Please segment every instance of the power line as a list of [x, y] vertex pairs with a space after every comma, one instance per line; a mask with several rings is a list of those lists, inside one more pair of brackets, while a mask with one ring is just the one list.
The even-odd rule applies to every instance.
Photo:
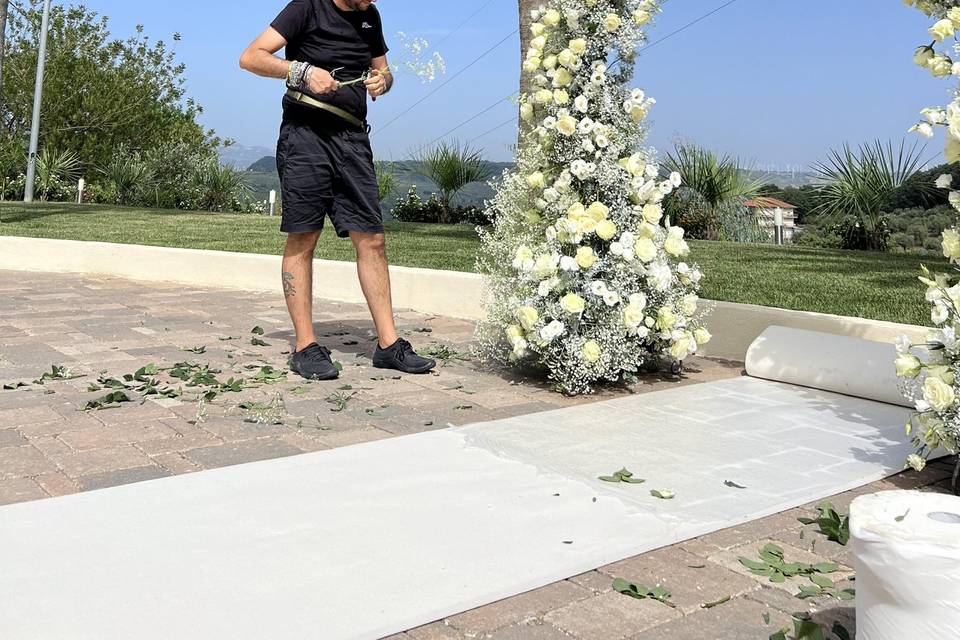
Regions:
[[516, 116], [512, 116], [512, 117], [483, 133], [471, 139], [467, 142], [468, 145], [496, 131], [509, 124], [515, 123], [517, 119]]
[[722, 5], [679, 28], [664, 37], [649, 43], [639, 49], [638, 55], [642, 55], [646, 50], [671, 38], [688, 29], [737, 2], [739, 0], [729, 0]]
[[516, 93], [511, 93], [510, 95], [498, 100], [484, 109], [458, 124], [444, 133], [418, 148], [417, 152], [431, 146], [435, 143], [457, 130], [475, 120], [498, 106], [505, 101], [511, 98]]
[[445, 42], [493, 2], [493, 0], [487, 0], [487, 2], [465, 19], [437, 43], [431, 46], [436, 49]]
[[471, 68], [481, 60], [519, 32], [519, 28], [514, 30], [494, 45], [480, 55], [452, 76], [448, 78], [426, 95], [385, 124], [380, 130], [381, 131], [386, 129], [395, 122], [424, 102]]

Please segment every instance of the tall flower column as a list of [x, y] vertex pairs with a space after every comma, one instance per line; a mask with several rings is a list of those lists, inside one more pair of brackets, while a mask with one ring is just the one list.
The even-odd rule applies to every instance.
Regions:
[[[918, 470], [922, 470], [929, 456], [941, 448], [952, 454], [960, 452], [960, 387], [957, 382], [960, 371], [960, 346], [956, 334], [960, 326], [960, 279], [957, 274], [934, 274], [925, 268], [920, 280], [927, 286], [926, 300], [931, 306], [931, 319], [936, 328], [929, 333], [927, 344], [913, 345], [906, 337], [899, 339], [896, 365], [897, 373], [904, 381], [904, 394], [915, 403], [916, 413], [906, 427], [917, 448], [917, 453], [909, 457], [908, 464]], [[932, 24], [928, 31], [930, 42], [918, 47], [913, 60], [935, 77], [955, 80], [960, 79], [960, 45], [956, 39], [960, 27], [960, 0], [944, 1], [904, 0], [905, 4], [914, 6], [932, 19]], [[922, 110], [923, 119], [910, 130], [932, 138], [936, 127], [942, 127], [946, 134], [945, 156], [948, 163], [960, 162], [960, 89], [954, 89], [954, 100], [946, 107], [930, 107]], [[944, 231], [942, 242], [943, 254], [955, 265], [960, 264], [960, 233], [956, 225]], [[937, 186], [950, 191], [949, 202], [960, 211], [960, 193], [952, 183], [952, 175], [946, 174], [937, 179]]]
[[569, 394], [589, 393], [599, 381], [618, 381], [667, 357], [682, 361], [711, 338], [698, 319], [699, 268], [684, 261], [689, 252], [683, 229], [663, 220], [662, 200], [681, 184], [678, 173], [664, 177], [649, 151], [641, 146], [645, 137], [644, 120], [656, 101], [629, 86], [637, 44], [644, 38], [643, 29], [659, 9], [655, 0], [552, 0], [533, 12], [532, 38], [522, 71], [529, 76], [531, 91], [521, 97], [521, 117], [529, 125], [518, 150], [517, 169], [507, 173], [489, 208], [495, 224], [483, 232], [479, 266], [490, 282], [486, 321], [480, 326], [481, 350], [491, 360], [542, 367], [559, 390]]

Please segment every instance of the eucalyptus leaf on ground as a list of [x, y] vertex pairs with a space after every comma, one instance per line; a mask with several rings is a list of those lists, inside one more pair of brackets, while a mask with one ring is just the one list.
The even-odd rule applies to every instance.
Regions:
[[132, 401], [124, 391], [114, 391], [98, 399], [89, 401], [83, 406], [83, 411], [99, 410], [119, 407], [121, 403], [130, 402]]
[[622, 468], [611, 475], [603, 476], [599, 476], [598, 479], [605, 482], [614, 483], [642, 484], [646, 481], [643, 479], [635, 478], [632, 472], [625, 468]]
[[848, 543], [850, 535], [849, 528], [849, 516], [839, 514], [830, 502], [823, 502], [817, 508], [819, 513], [817, 518], [797, 518], [803, 525], [817, 524], [819, 528], [819, 533], [823, 534], [830, 540], [845, 546]]
[[661, 586], [654, 587], [652, 589], [640, 584], [630, 582], [621, 578], [616, 578], [613, 583], [612, 588], [616, 591], [624, 595], [638, 599], [653, 599], [672, 606], [668, 601], [672, 594], [665, 588]]
[[654, 497], [665, 500], [670, 500], [675, 497], [675, 493], [673, 491], [664, 489], [658, 490], [651, 490], [650, 494]]
[[252, 334], [260, 336], [264, 335], [265, 333], [264, 329], [260, 326], [259, 325], [254, 327], [251, 331]]

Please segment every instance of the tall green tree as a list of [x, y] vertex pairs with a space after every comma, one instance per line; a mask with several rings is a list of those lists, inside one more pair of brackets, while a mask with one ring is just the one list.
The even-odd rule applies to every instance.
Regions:
[[[166, 42], [150, 40], [139, 25], [135, 35], [123, 41], [110, 36], [107, 19], [81, 5], [57, 5], [51, 10], [40, 147], [75, 153], [86, 171], [107, 165], [115, 148], [125, 145], [135, 150], [182, 143], [194, 148], [215, 148], [220, 142], [211, 131], [206, 130], [196, 121], [203, 109], [185, 93], [185, 69]], [[30, 0], [24, 4], [24, 11], [11, 13], [4, 71], [4, 98], [0, 105], [0, 138], [6, 138], [6, 147], [24, 145], [29, 133], [41, 14], [41, 0]], [[180, 35], [174, 34], [173, 41], [179, 41]]]
[[8, 12], [9, 0], [0, 0], [0, 101], [2, 101], [3, 89], [3, 72], [5, 52], [7, 16]]

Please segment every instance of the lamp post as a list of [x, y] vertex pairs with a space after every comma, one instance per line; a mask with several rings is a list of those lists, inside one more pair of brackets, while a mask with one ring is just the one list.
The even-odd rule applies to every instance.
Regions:
[[36, 79], [35, 86], [31, 134], [25, 187], [24, 202], [29, 203], [33, 201], [36, 175], [36, 163], [39, 138], [42, 95], [46, 57], [47, 38], [49, 22], [49, 16], [51, 0], [45, 0], [41, 28]]
[[784, 213], [782, 208], [776, 207], [774, 214], [775, 238], [777, 245], [784, 245], [784, 218], [783, 220]]

